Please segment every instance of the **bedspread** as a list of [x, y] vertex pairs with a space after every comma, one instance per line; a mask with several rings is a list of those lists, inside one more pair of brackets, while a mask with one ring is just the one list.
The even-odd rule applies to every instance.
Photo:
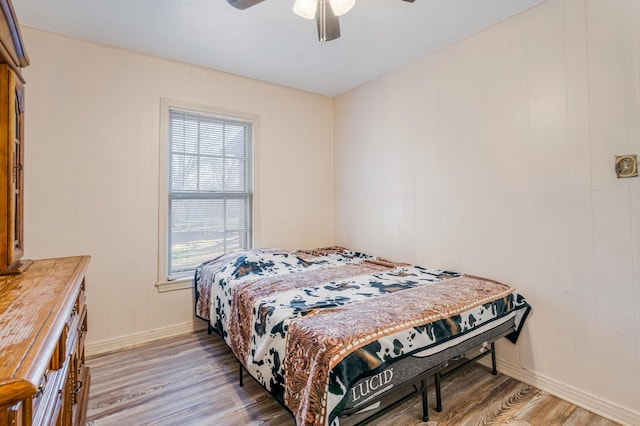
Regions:
[[508, 286], [488, 279], [390, 261], [338, 247], [292, 252], [274, 249], [263, 249], [225, 255], [201, 265], [196, 272], [196, 315], [208, 321], [221, 335], [245, 369], [293, 414], [298, 425], [324, 425], [335, 422], [348, 388], [366, 371], [427, 348], [509, 314], [515, 314], [518, 327], [530, 308], [524, 298]]

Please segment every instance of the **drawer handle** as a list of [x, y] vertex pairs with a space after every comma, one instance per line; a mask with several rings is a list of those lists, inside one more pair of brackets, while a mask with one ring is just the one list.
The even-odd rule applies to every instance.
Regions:
[[72, 392], [76, 395], [80, 392], [83, 385], [83, 382], [81, 381], [77, 381], [76, 383], [75, 390]]
[[47, 385], [48, 379], [48, 375], [47, 377], [48, 372], [45, 372], [41, 380], [35, 395], [35, 399], [43, 395]]

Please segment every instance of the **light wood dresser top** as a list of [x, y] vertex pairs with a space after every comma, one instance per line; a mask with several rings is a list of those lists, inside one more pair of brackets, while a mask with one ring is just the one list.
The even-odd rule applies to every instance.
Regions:
[[51, 356], [65, 327], [69, 313], [74, 309], [75, 299], [89, 264], [90, 256], [77, 256], [60, 258], [36, 260], [21, 275], [9, 275], [0, 277], [0, 406], [8, 405], [34, 394], [38, 387], [38, 383], [48, 366]]

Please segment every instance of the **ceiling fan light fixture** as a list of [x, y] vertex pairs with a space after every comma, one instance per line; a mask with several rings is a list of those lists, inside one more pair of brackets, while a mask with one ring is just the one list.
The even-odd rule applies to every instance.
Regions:
[[316, 15], [317, 6], [318, 4], [318, 0], [295, 0], [293, 8], [294, 13], [306, 19], [314, 19]]
[[336, 16], [340, 16], [346, 13], [352, 9], [355, 4], [355, 0], [330, 0], [330, 4], [333, 11]]

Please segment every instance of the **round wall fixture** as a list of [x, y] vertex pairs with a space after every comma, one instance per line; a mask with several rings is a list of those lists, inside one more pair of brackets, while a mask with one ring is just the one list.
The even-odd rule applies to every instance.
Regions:
[[618, 178], [623, 178], [634, 177], [638, 176], [637, 156], [634, 154], [632, 155], [628, 155], [616, 156], [616, 173]]

